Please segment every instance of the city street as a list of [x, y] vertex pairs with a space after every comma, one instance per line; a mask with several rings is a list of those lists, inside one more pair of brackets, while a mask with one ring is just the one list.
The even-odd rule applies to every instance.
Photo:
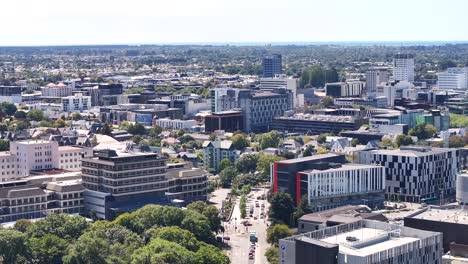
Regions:
[[[258, 200], [256, 198], [266, 193], [266, 189], [263, 188], [255, 189], [248, 195], [247, 210], [247, 216], [244, 220], [240, 218], [239, 199], [237, 199], [233, 214], [230, 222], [224, 224], [226, 229], [225, 236], [230, 236], [230, 241], [226, 242], [231, 246], [227, 253], [231, 260], [231, 263], [248, 264], [264, 264], [268, 263], [264, 254], [269, 245], [266, 241], [266, 236], [267, 222], [266, 217], [263, 219], [259, 218], [262, 211], [262, 204], [264, 204], [263, 212], [267, 215], [269, 205], [266, 200]], [[254, 259], [249, 259], [249, 247], [250, 249], [249, 234], [248, 233], [255, 230], [258, 241], [256, 244]], [[247, 221], [253, 225], [250, 226], [244, 226], [242, 221]], [[253, 210], [252, 218], [249, 213], [252, 206]], [[256, 201], [258, 201], [258, 207], [256, 207]]]

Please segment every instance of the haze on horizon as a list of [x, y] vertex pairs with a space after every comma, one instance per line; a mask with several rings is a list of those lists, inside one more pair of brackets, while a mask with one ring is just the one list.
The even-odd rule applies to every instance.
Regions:
[[376, 0], [283, 0], [239, 0], [235, 1], [217, 0], [175, 0], [167, 1], [135, 0], [131, 1], [115, 0], [83, 0], [79, 1], [41, 0], [6, 0], [1, 3], [2, 10], [0, 34], [0, 46], [62, 45], [103, 44], [150, 44], [173, 43], [219, 43], [240, 42], [253, 43], [347, 41], [397, 42], [402, 41], [468, 41], [468, 17], [465, 12], [468, 8], [468, 0], [394, 0], [390, 1]]

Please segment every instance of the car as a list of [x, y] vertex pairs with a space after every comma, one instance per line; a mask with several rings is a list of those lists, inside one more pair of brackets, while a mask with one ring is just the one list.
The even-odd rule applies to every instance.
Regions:
[[223, 239], [224, 240], [230, 241], [230, 237], [228, 236], [224, 236]]

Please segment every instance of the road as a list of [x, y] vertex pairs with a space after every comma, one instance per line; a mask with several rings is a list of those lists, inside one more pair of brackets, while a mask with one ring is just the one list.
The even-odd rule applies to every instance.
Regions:
[[[223, 235], [231, 237], [228, 243], [231, 247], [227, 253], [232, 263], [241, 264], [266, 264], [268, 263], [264, 254], [269, 245], [266, 241], [266, 230], [268, 221], [259, 218], [262, 211], [261, 205], [265, 204], [263, 211], [267, 214], [269, 206], [268, 202], [265, 200], [258, 200], [259, 207], [255, 207], [256, 199], [257, 197], [266, 193], [267, 189], [260, 188], [258, 189], [254, 189], [249, 195], [247, 205], [247, 215], [250, 211], [250, 207], [253, 207], [254, 211], [252, 219], [248, 215], [245, 220], [240, 217], [239, 198], [236, 202], [231, 221], [225, 224], [226, 233]], [[249, 249], [250, 245], [249, 238], [249, 232], [255, 231], [258, 239], [256, 245], [255, 256], [253, 260], [249, 260]], [[242, 225], [242, 221], [247, 220], [253, 225], [251, 226], [246, 226]]]

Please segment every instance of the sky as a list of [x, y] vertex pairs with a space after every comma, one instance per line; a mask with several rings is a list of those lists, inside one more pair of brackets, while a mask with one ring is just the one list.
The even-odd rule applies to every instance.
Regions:
[[77, 0], [0, 0], [0, 46], [112, 44], [210, 43], [255, 42], [265, 43], [286, 42], [357, 41], [468, 41], [468, 0], [281, 0]]

